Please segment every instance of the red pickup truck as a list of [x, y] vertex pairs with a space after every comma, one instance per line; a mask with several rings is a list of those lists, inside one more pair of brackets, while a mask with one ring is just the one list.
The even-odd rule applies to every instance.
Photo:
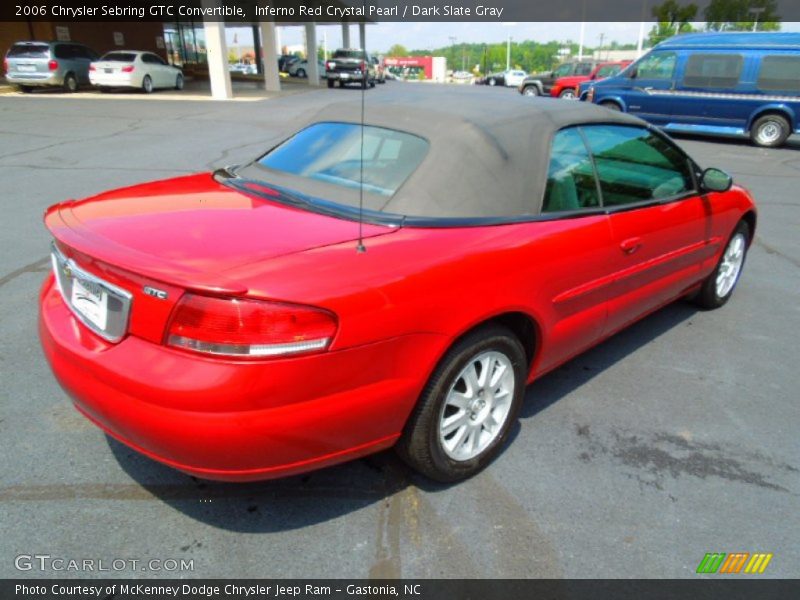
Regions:
[[614, 75], [630, 64], [633, 61], [627, 60], [622, 61], [608, 62], [598, 63], [592, 71], [587, 75], [574, 75], [562, 77], [557, 79], [550, 90], [550, 94], [552, 97], [568, 99], [576, 99], [578, 88], [580, 83], [591, 80], [599, 80]]

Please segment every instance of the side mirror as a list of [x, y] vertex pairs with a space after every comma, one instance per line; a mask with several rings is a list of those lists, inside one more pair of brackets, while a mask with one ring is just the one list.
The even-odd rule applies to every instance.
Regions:
[[709, 168], [702, 172], [700, 180], [701, 188], [706, 191], [719, 192], [726, 192], [732, 187], [733, 183], [732, 177], [722, 170], [715, 168]]
[[638, 69], [634, 67], [634, 68], [629, 71], [628, 76], [630, 79], [634, 79], [637, 77], [638, 73]]

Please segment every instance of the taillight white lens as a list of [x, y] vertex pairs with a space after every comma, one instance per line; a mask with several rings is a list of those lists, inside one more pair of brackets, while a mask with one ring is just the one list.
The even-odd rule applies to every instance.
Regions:
[[168, 330], [167, 341], [169, 345], [201, 353], [246, 358], [257, 358], [304, 354], [323, 351], [328, 347], [336, 332], [337, 324], [335, 316], [327, 311], [312, 307], [268, 301], [234, 298], [221, 298], [187, 294], [182, 298], [174, 312]]

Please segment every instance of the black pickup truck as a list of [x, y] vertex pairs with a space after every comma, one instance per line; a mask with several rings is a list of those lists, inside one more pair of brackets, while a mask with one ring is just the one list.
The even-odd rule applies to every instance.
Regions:
[[341, 88], [349, 83], [358, 83], [363, 88], [375, 86], [377, 72], [375, 65], [366, 51], [361, 49], [338, 49], [326, 63], [326, 75], [328, 88], [333, 88], [337, 80]]

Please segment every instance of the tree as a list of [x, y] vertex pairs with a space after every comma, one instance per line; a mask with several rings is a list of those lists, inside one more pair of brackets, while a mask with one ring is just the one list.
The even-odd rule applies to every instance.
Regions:
[[653, 6], [651, 13], [657, 19], [657, 24], [653, 26], [649, 34], [649, 44], [653, 46], [666, 39], [680, 33], [688, 33], [694, 31], [690, 23], [696, 16], [698, 9], [696, 5], [690, 4], [682, 6], [675, 0], [665, 0], [662, 4]]
[[404, 46], [400, 44], [395, 44], [391, 46], [387, 52], [387, 56], [396, 57], [408, 56], [409, 54], [408, 50]]
[[776, 31], [780, 29], [780, 17], [777, 12], [776, 0], [712, 0], [704, 12], [707, 30], [716, 31], [752, 31], [756, 28], [761, 31]]

